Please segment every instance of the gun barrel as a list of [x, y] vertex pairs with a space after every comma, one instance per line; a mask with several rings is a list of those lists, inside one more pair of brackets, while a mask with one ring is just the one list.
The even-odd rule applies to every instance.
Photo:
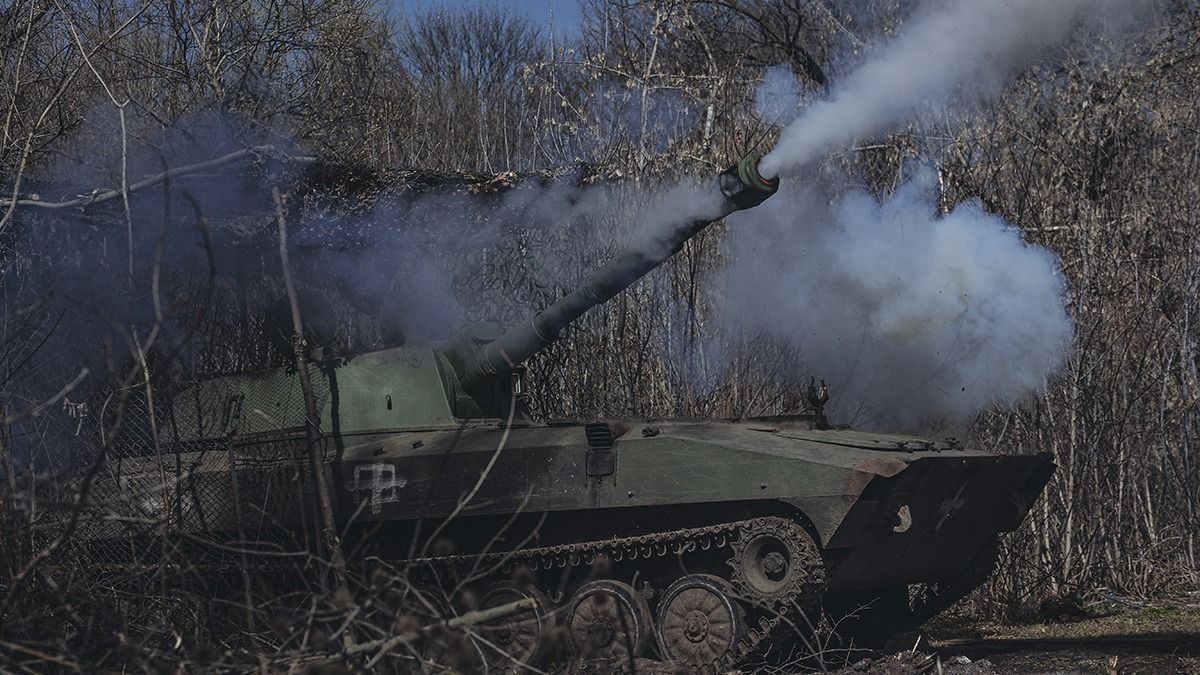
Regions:
[[581, 285], [527, 321], [513, 327], [482, 348], [461, 373], [460, 380], [468, 385], [488, 376], [510, 371], [555, 341], [562, 329], [593, 307], [607, 301], [677, 253], [685, 243], [712, 223], [736, 211], [754, 207], [776, 192], [779, 184], [778, 178], [767, 180], [757, 172], [757, 159], [747, 157], [720, 174], [715, 185], [722, 195], [721, 206], [711, 217], [682, 223], [667, 231], [655, 245], [625, 250], [608, 263], [590, 273]]

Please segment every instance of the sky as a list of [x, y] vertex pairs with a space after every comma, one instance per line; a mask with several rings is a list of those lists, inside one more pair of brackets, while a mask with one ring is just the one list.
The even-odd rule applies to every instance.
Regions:
[[570, 35], [576, 34], [580, 16], [579, 0], [391, 0], [394, 11], [399, 17], [403, 12], [438, 7], [453, 8], [475, 6], [491, 6], [514, 9], [528, 17], [548, 35], [551, 18], [557, 34]]

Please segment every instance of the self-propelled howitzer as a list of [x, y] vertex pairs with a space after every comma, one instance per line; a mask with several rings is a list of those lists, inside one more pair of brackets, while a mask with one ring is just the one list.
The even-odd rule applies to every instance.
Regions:
[[[464, 610], [459, 601], [472, 596], [485, 608], [525, 599], [535, 608], [481, 629], [481, 651], [497, 669], [545, 659], [547, 627], [561, 625], [576, 656], [625, 659], [648, 654], [705, 672], [734, 666], [774, 636], [817, 623], [823, 611], [834, 616], [843, 635], [871, 642], [923, 621], [976, 586], [989, 573], [999, 534], [1016, 528], [1054, 471], [1048, 455], [1001, 456], [964, 448], [955, 442], [830, 428], [819, 414], [719, 421], [638, 419], [536, 423], [517, 413], [517, 367], [551, 343], [566, 325], [661, 264], [711, 222], [768, 199], [778, 187], [745, 159], [714, 181], [711, 211], [667, 229], [590, 274], [581, 286], [531, 319], [491, 339], [468, 331], [442, 346], [413, 345], [322, 360], [308, 366], [316, 399], [323, 466], [346, 551], [356, 565], [380, 560], [405, 569], [425, 601], [415, 605], [445, 616]], [[315, 521], [303, 398], [295, 367], [208, 379], [176, 394], [155, 438], [125, 452], [119, 471], [98, 473], [93, 493], [107, 511], [86, 523], [93, 550], [127, 557], [159, 547], [106, 546], [106, 542], [137, 540], [172, 529], [193, 535], [185, 541], [274, 536], [286, 542]]]

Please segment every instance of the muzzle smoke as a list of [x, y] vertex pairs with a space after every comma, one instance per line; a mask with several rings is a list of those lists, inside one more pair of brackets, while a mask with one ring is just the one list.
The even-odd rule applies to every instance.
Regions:
[[[1064, 287], [1053, 252], [1023, 242], [1019, 230], [975, 203], [962, 203], [944, 216], [936, 215], [936, 198], [928, 175], [905, 184], [886, 204], [858, 191], [830, 205], [821, 195], [800, 190], [794, 183], [758, 208], [731, 216], [732, 261], [723, 274], [727, 296], [721, 312], [722, 326], [774, 338], [795, 347], [806, 362], [798, 366], [829, 382], [835, 392], [830, 413], [835, 420], [863, 426], [911, 429], [933, 421], [957, 423], [994, 404], [1007, 404], [1044, 386], [1045, 378], [1063, 364], [1072, 336], [1072, 325], [1063, 303]], [[815, 218], [827, 227], [811, 227]]]
[[988, 98], [997, 94], [1016, 73], [1043, 58], [1081, 25], [1094, 30], [1113, 30], [1150, 4], [1147, 0], [956, 0], [925, 2], [917, 14], [908, 20], [899, 34], [833, 87], [829, 98], [811, 106], [785, 128], [776, 147], [764, 157], [758, 169], [767, 177], [792, 174], [829, 151], [846, 146], [857, 138], [880, 133], [914, 116], [921, 107]]
[[[734, 261], [725, 272], [727, 298], [721, 314], [726, 328], [771, 336], [797, 349], [811, 373], [826, 378], [838, 391], [833, 418], [864, 425], [911, 428], [933, 421], [959, 423], [994, 404], [1010, 403], [1039, 389], [1065, 361], [1073, 329], [1064, 305], [1065, 287], [1052, 252], [1023, 242], [1019, 229], [970, 202], [940, 217], [928, 175], [904, 186], [883, 204], [860, 192], [834, 200], [795, 188], [736, 219], [746, 221], [732, 228]], [[927, 107], [961, 109], [998, 94], [1018, 72], [1051, 55], [1079, 28], [1100, 36], [1118, 29], [1150, 4], [1144, 0], [931, 0], [923, 3], [897, 34], [831, 88], [829, 97], [805, 107], [783, 130], [777, 146], [759, 162], [763, 176], [797, 174], [829, 152], [912, 119]], [[755, 103], [764, 119], [787, 121], [785, 108], [800, 100], [794, 79], [768, 72]]]

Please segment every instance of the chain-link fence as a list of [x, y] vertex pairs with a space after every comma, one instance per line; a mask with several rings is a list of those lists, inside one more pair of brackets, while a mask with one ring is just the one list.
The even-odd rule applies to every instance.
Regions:
[[[120, 567], [159, 564], [167, 557], [189, 565], [214, 564], [259, 553], [309, 550], [314, 505], [312, 471], [308, 456], [304, 397], [294, 373], [274, 370], [195, 382], [166, 392], [142, 387], [124, 396], [112, 393], [95, 403], [75, 404], [63, 425], [75, 429], [75, 471], [35, 523], [37, 545], [46, 546], [74, 527], [58, 548], [61, 560]], [[319, 410], [329, 389], [325, 374], [314, 368], [312, 377]], [[322, 437], [319, 449], [326, 458], [334, 445]]]

